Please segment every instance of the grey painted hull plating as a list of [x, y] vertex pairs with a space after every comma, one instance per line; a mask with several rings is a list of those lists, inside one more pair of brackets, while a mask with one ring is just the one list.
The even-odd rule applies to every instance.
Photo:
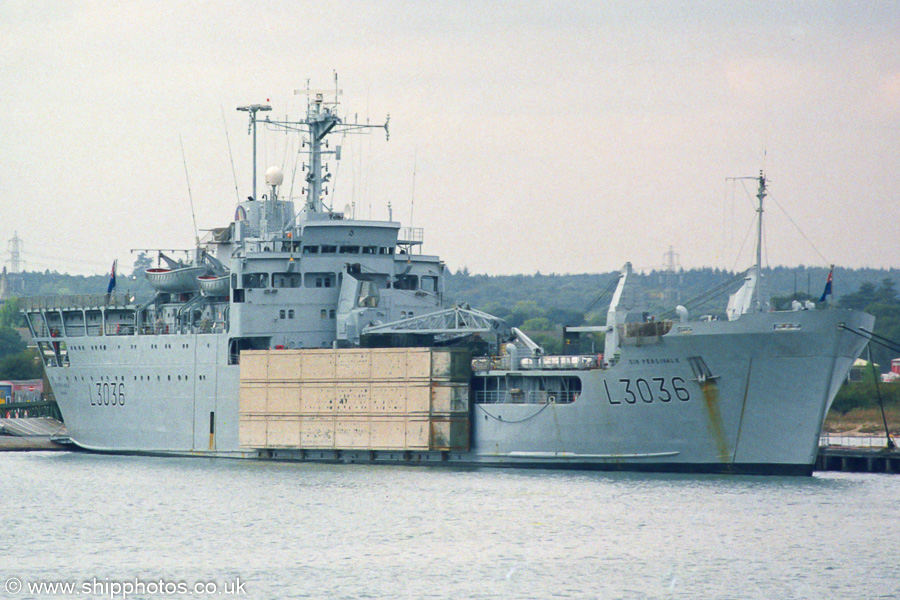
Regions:
[[[80, 446], [93, 451], [387, 463], [671, 471], [809, 474], [814, 464], [821, 425], [835, 395], [866, 340], [843, 329], [871, 328], [874, 318], [858, 311], [836, 310], [746, 314], [732, 322], [715, 321], [679, 324], [653, 344], [623, 346], [621, 359], [612, 368], [552, 372], [582, 379], [582, 392], [572, 404], [473, 404], [470, 411], [471, 451], [437, 453], [268, 451], [263, 453], [241, 450], [238, 438], [239, 366], [227, 365], [227, 340], [224, 334], [138, 335], [67, 339], [72, 365], [47, 371], [72, 440]], [[709, 377], [697, 376], [696, 357], [706, 365]]]

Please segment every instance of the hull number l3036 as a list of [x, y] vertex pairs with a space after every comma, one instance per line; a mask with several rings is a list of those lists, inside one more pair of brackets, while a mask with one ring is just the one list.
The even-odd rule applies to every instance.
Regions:
[[95, 382], [89, 385], [89, 401], [91, 406], [125, 406], [126, 391], [124, 383]]
[[666, 378], [662, 377], [655, 377], [650, 379], [640, 378], [635, 379], [625, 378], [617, 379], [620, 385], [618, 390], [611, 391], [608, 380], [604, 380], [604, 386], [609, 403], [613, 405], [626, 404], [635, 404], [639, 401], [650, 404], [656, 401], [666, 403], [676, 400], [686, 402], [692, 398], [683, 378], [679, 377]]

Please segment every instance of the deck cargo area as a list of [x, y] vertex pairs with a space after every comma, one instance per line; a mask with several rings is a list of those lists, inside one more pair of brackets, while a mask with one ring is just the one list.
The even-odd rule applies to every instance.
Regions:
[[245, 449], [465, 451], [469, 449], [469, 405], [470, 355], [467, 351], [426, 348], [387, 348], [383, 349], [291, 350], [254, 350], [241, 352], [239, 423], [240, 446]]

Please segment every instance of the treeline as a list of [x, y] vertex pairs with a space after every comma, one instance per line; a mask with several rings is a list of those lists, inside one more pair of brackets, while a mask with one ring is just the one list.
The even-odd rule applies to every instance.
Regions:
[[854, 409], [864, 409], [876, 407], [879, 396], [886, 407], [900, 407], [900, 383], [893, 383], [887, 384], [876, 381], [868, 364], [863, 371], [862, 380], [845, 383], [839, 391], [830, 409], [843, 415]]
[[[547, 318], [556, 325], [576, 325], [590, 323], [596, 312], [605, 317], [611, 290], [618, 276], [618, 271], [595, 274], [570, 274], [498, 275], [472, 274], [463, 269], [446, 276], [445, 293], [450, 302], [465, 302], [474, 307], [511, 320], [511, 324], [517, 326], [532, 318]], [[724, 313], [728, 295], [740, 285], [739, 274], [715, 268], [698, 268], [671, 274], [661, 270], [635, 274], [647, 296], [650, 310], [661, 312], [672, 309], [677, 304], [685, 304], [730, 281], [734, 282], [732, 286], [727, 286], [697, 309], [710, 313]], [[807, 294], [817, 300], [824, 288], [829, 269], [801, 267], [776, 267], [763, 270], [763, 294], [767, 297], [789, 297], [795, 294]], [[888, 280], [900, 285], [900, 269], [835, 269], [833, 279], [834, 297], [838, 298], [858, 290], [863, 284]], [[603, 290], [609, 292], [601, 298]]]
[[[473, 274], [466, 269], [448, 273], [445, 282], [446, 303], [463, 302], [504, 319], [508, 324], [538, 335], [550, 351], [560, 350], [562, 326], [603, 324], [611, 295], [619, 273], [569, 274], [499, 275]], [[659, 270], [635, 274], [646, 295], [649, 311], [659, 317], [679, 304], [689, 305], [693, 314], [724, 314], [728, 296], [741, 284], [740, 274], [716, 268], [698, 268], [671, 273]], [[900, 285], [900, 270], [835, 268], [833, 279], [833, 303], [869, 311], [876, 316], [876, 334], [900, 341], [900, 320], [897, 290]], [[801, 266], [763, 269], [763, 296], [771, 297], [773, 308], [788, 309], [792, 299], [818, 301], [826, 281], [828, 269]], [[10, 287], [16, 296], [106, 293], [109, 275], [76, 276], [46, 271], [21, 273], [11, 277]], [[116, 292], [134, 295], [138, 301], [149, 299], [153, 292], [143, 275], [143, 270], [151, 265], [151, 258], [141, 253], [130, 271], [119, 269]], [[875, 349], [875, 359], [883, 371], [889, 368], [891, 352], [883, 348]], [[702, 304], [690, 304], [693, 300], [717, 288], [721, 288]]]
[[[446, 277], [445, 292], [450, 301], [464, 301], [473, 307], [505, 319], [508, 324], [535, 334], [550, 352], [561, 348], [561, 330], [563, 326], [605, 323], [606, 311], [619, 273], [566, 275], [548, 274], [494, 276], [470, 273], [464, 269]], [[636, 275], [646, 295], [650, 312], [660, 316], [678, 304], [690, 304], [694, 314], [724, 314], [728, 297], [741, 283], [740, 275], [719, 269], [705, 268], [684, 271], [673, 274], [659, 271]], [[900, 281], [900, 270], [852, 269], [836, 269], [833, 276], [832, 294], [824, 303], [863, 310], [876, 316], [875, 333], [900, 344], [900, 298], [897, 291]], [[828, 269], [800, 267], [795, 268], [779, 267], [763, 270], [763, 292], [776, 310], [790, 309], [792, 300], [811, 301], [823, 307], [819, 301], [825, 286]], [[890, 369], [890, 360], [900, 355], [873, 343], [873, 358], [883, 373]], [[700, 297], [717, 288], [719, 292], [710, 296], [704, 304], [691, 304], [691, 300]]]
[[33, 348], [29, 348], [16, 329], [24, 325], [24, 320], [19, 310], [19, 301], [14, 298], [7, 300], [0, 305], [0, 380], [17, 380], [38, 379], [43, 376], [43, 366], [37, 351]]

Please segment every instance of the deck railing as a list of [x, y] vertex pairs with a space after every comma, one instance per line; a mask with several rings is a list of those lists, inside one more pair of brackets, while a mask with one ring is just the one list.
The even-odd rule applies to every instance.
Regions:
[[134, 308], [129, 296], [125, 294], [113, 294], [58, 295], [54, 296], [25, 297], [20, 299], [21, 310], [28, 311], [100, 308]]
[[512, 358], [508, 355], [494, 357], [475, 357], [471, 363], [473, 371], [482, 372], [497, 370], [582, 370], [602, 368], [602, 358], [598, 355], [559, 355], [522, 357], [517, 360], [517, 364], [513, 365]]
[[424, 232], [423, 228], [409, 227], [401, 228], [398, 234], [398, 243], [405, 244], [423, 244]]
[[829, 446], [837, 446], [855, 448], [882, 448], [886, 447], [886, 437], [883, 435], [869, 435], [861, 436], [847, 435], [828, 433], [822, 433], [820, 437], [819, 445], [822, 447]]
[[581, 392], [561, 391], [539, 391], [535, 390], [529, 391], [518, 391], [504, 390], [502, 391], [475, 391], [475, 403], [486, 404], [565, 404], [574, 402]]

